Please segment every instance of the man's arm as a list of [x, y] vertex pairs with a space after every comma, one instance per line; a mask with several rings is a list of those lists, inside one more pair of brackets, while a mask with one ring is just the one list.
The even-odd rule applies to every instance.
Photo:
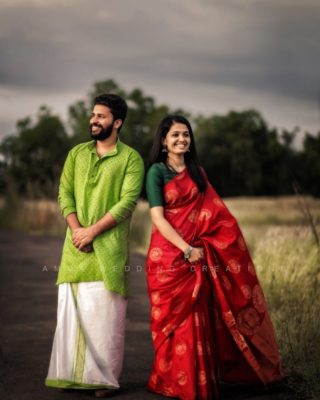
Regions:
[[74, 159], [71, 151], [70, 151], [65, 161], [60, 179], [59, 190], [58, 201], [63, 217], [67, 220], [68, 215], [76, 212], [76, 206], [74, 196]]
[[67, 215], [66, 220], [67, 223], [72, 232], [76, 229], [81, 227], [81, 224], [80, 224], [76, 213], [71, 213]]
[[[74, 160], [71, 152], [69, 152], [63, 168], [63, 170], [60, 178], [59, 193], [58, 200], [62, 215], [63, 215], [68, 225], [72, 232], [81, 227], [81, 225], [77, 217], [75, 201], [74, 196]], [[89, 243], [80, 250], [87, 252], [93, 251], [92, 244]]]
[[95, 237], [110, 229], [130, 216], [134, 209], [142, 188], [144, 171], [144, 167], [142, 159], [137, 153], [132, 153], [128, 163], [121, 190], [120, 199], [103, 217], [94, 224], [86, 228], [76, 228], [73, 234], [73, 242], [76, 247], [81, 250], [85, 246], [93, 241]]
[[144, 166], [143, 161], [141, 157], [138, 153], [134, 152], [130, 156], [126, 170], [120, 195], [120, 199], [109, 211], [113, 218], [117, 224], [123, 221], [129, 217], [134, 210], [139, 196], [142, 188], [144, 173]]

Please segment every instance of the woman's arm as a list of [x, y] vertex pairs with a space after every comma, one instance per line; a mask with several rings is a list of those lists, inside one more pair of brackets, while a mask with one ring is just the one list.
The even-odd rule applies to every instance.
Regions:
[[[166, 219], [163, 212], [164, 208], [161, 206], [151, 207], [150, 211], [152, 222], [159, 231], [164, 238], [166, 239], [178, 248], [184, 253], [189, 249], [190, 244], [185, 241], [176, 231], [172, 226]], [[198, 247], [192, 249], [191, 255], [188, 261], [192, 263], [197, 262], [203, 258], [203, 248]]]

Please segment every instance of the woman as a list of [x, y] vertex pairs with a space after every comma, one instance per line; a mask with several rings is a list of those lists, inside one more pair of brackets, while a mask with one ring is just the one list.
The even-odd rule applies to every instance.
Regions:
[[283, 378], [277, 344], [265, 301], [252, 261], [237, 223], [208, 181], [204, 171], [198, 164], [194, 139], [190, 123], [183, 116], [168, 116], [161, 121], [156, 133], [151, 153], [150, 167], [147, 174], [146, 189], [151, 211], [153, 227], [146, 268], [149, 295], [151, 304], [151, 328], [155, 354], [154, 364], [148, 385], [149, 390], [168, 396], [184, 399], [218, 399], [218, 381], [231, 382], [242, 382], [265, 385]]

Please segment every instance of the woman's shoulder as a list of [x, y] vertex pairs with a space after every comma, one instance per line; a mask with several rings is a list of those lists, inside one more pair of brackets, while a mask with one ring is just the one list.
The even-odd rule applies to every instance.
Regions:
[[163, 173], [166, 169], [166, 166], [161, 162], [157, 162], [159, 163], [155, 163], [150, 166], [147, 172], [148, 176], [149, 174], [154, 175], [163, 175]]
[[163, 174], [161, 163], [153, 163], [149, 168], [146, 175], [146, 190], [148, 199], [152, 198], [154, 192], [161, 191], [165, 181], [164, 178], [164, 172]]
[[152, 184], [163, 186], [170, 178], [168, 175], [168, 171], [169, 171], [165, 164], [161, 162], [157, 162], [159, 163], [155, 163], [150, 166], [147, 172], [146, 179], [147, 185]]

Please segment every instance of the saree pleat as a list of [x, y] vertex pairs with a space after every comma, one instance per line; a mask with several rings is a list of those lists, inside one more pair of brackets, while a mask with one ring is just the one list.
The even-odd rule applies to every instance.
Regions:
[[237, 222], [209, 183], [205, 193], [200, 193], [186, 170], [165, 184], [164, 193], [166, 203], [164, 210], [165, 217], [181, 236], [193, 246], [202, 246], [205, 251], [205, 261], [194, 266], [184, 260], [182, 252], [164, 238], [157, 229], [153, 228], [146, 266], [148, 288], [151, 305], [151, 328], [155, 354], [154, 362], [148, 386], [150, 390], [167, 396], [176, 397], [186, 400], [199, 399], [218, 399], [218, 381], [241, 382], [264, 385], [282, 379], [283, 375], [277, 343], [264, 296], [251, 258]]

